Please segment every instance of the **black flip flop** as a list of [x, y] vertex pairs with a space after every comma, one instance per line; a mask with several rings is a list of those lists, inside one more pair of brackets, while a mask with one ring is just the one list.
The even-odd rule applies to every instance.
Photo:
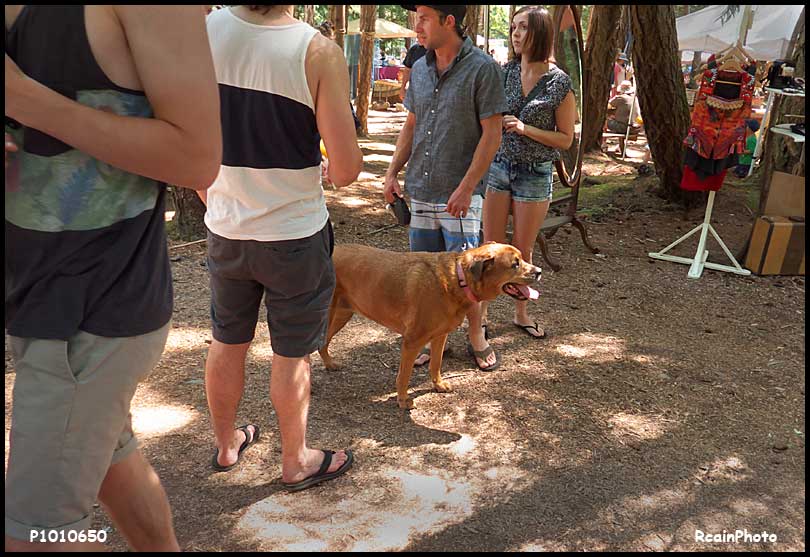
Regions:
[[[431, 356], [431, 351], [429, 347], [423, 347], [417, 356], [417, 359], [421, 355], [426, 355]], [[430, 364], [430, 358], [427, 360], [418, 364], [413, 364], [417, 367], [419, 367]], [[447, 354], [449, 350], [449, 347], [446, 343], [443, 352], [443, 356]]]
[[475, 365], [480, 371], [487, 372], [496, 371], [499, 367], [501, 362], [499, 354], [495, 352], [496, 358], [496, 362], [489, 366], [483, 367], [478, 363], [478, 360], [484, 360], [494, 351], [491, 346], [489, 346], [483, 350], [479, 351], [474, 350], [471, 344], [467, 343], [467, 350], [469, 355], [473, 356]]
[[[539, 336], [539, 328], [537, 321], [532, 325], [521, 325], [517, 323], [513, 322], [514, 326], [522, 330], [529, 336], [536, 340], [540, 340], [548, 338], [548, 331], [544, 329], [543, 334]], [[538, 333], [538, 335], [535, 335], [528, 331], [532, 329]]]
[[332, 473], [327, 473], [335, 451], [323, 450], [324, 456], [322, 463], [318, 471], [314, 474], [298, 482], [292, 483], [288, 483], [282, 482], [283, 487], [290, 492], [297, 492], [335, 478], [345, 473], [352, 465], [354, 461], [353, 454], [351, 450], [346, 449], [347, 461]]
[[[248, 448], [254, 444], [259, 440], [260, 432], [259, 427], [255, 424], [246, 424], [235, 429], [245, 432], [246, 440], [239, 446], [237, 460], [232, 465], [224, 466], [218, 464], [218, 455], [219, 451], [216, 447], [212, 460], [212, 466], [216, 472], [222, 472], [229, 471], [239, 463], [242, 453]], [[253, 425], [254, 429], [253, 435], [251, 438], [247, 428], [251, 425]]]

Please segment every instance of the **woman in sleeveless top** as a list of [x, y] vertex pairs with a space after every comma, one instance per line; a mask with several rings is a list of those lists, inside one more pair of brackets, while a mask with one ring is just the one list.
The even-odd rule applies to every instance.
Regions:
[[[516, 11], [511, 24], [511, 36], [516, 58], [505, 67], [504, 81], [509, 113], [503, 117], [504, 133], [502, 143], [490, 169], [483, 218], [485, 241], [505, 242], [507, 221], [510, 209], [513, 215], [513, 230], [512, 245], [521, 250], [524, 260], [531, 262], [533, 246], [548, 210], [552, 194], [553, 162], [561, 157], [559, 150], [569, 148], [573, 139], [576, 108], [570, 77], [550, 62], [553, 46], [553, 22], [548, 10], [537, 6], [528, 6]], [[516, 301], [513, 324], [534, 338], [546, 338], [546, 332], [528, 314], [528, 301]]]

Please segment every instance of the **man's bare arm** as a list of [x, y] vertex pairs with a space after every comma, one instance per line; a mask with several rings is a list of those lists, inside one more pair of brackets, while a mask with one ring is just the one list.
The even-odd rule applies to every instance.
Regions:
[[154, 111], [154, 118], [121, 116], [79, 104], [26, 77], [6, 55], [5, 64], [6, 114], [24, 125], [40, 130], [98, 159], [129, 172], [173, 184], [194, 189], [207, 188], [217, 176], [222, 158], [222, 143], [217, 84], [205, 27], [204, 12], [197, 6], [115, 6], [115, 12], [124, 28], [141, 83]]
[[350, 106], [348, 74], [344, 55], [336, 43], [318, 34], [311, 41], [307, 56], [306, 71], [315, 106], [315, 112], [318, 130], [322, 138], [329, 158], [328, 175], [331, 182], [337, 187], [343, 187], [353, 183], [362, 169], [363, 161], [362, 153], [357, 143], [357, 138]]
[[498, 114], [481, 121], [482, 130], [482, 134], [470, 165], [461, 183], [464, 186], [473, 191], [483, 178], [487, 172], [501, 144], [502, 132], [502, 122], [503, 118], [501, 114]]
[[394, 199], [394, 193], [402, 198], [402, 192], [397, 177], [399, 173], [408, 161], [411, 155], [414, 132], [416, 124], [416, 115], [410, 111], [407, 116], [396, 143], [395, 151], [386, 173], [384, 181], [384, 197], [390, 204]]
[[451, 195], [447, 204], [447, 212], [455, 217], [466, 216], [471, 204], [472, 195], [475, 189], [487, 172], [501, 143], [503, 118], [501, 114], [497, 114], [480, 121], [482, 126], [482, 134], [473, 156], [471, 163], [461, 182]]

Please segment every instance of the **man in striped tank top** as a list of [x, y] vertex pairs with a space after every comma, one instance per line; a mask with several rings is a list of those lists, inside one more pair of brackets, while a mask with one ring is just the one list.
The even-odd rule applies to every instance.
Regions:
[[338, 188], [352, 183], [362, 167], [362, 154], [357, 144], [348, 95], [349, 87], [345, 59], [339, 47], [312, 27], [293, 18], [293, 5], [225, 7], [208, 15], [208, 32], [220, 91], [224, 157], [218, 178], [203, 197], [207, 205], [208, 261], [210, 273], [213, 338], [206, 365], [206, 390], [216, 442], [211, 465], [217, 471], [227, 471], [239, 461], [242, 452], [259, 439], [259, 428], [251, 423], [235, 429], [236, 414], [244, 386], [245, 357], [255, 333], [261, 301], [264, 296], [273, 351], [270, 392], [279, 423], [282, 453], [282, 484], [290, 491], [302, 490], [344, 473], [353, 463], [352, 451], [312, 450], [305, 444], [310, 387], [310, 355], [324, 344], [335, 277], [331, 258], [333, 235], [320, 179], [320, 137], [330, 155], [329, 178]]

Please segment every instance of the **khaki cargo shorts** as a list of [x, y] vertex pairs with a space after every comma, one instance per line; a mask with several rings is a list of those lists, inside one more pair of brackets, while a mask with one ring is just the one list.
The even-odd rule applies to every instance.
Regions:
[[87, 530], [90, 526], [92, 508], [110, 465], [121, 461], [138, 447], [131, 426], [130, 404], [139, 382], [146, 378], [161, 356], [171, 327], [171, 321], [159, 330], [135, 337], [107, 338], [80, 332], [67, 341], [10, 337], [16, 374], [14, 387], [10, 447], [5, 494], [5, 535], [29, 542], [30, 530], [60, 531]]

